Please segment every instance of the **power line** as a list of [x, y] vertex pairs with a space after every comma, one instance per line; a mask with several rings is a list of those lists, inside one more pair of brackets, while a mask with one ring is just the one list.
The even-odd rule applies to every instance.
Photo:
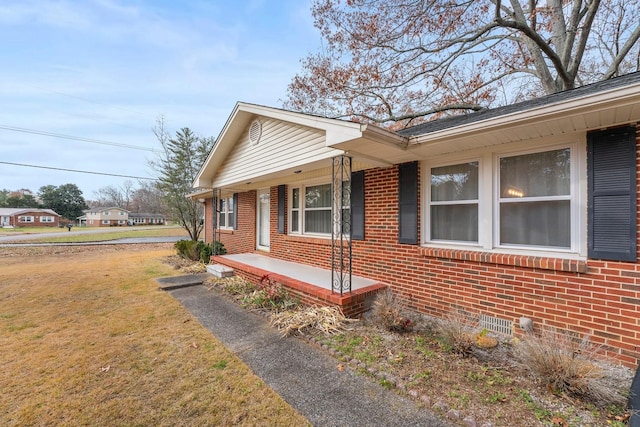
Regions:
[[18, 132], [41, 135], [65, 139], [75, 140], [80, 141], [98, 144], [113, 146], [124, 148], [134, 149], [153, 152], [157, 152], [154, 149], [145, 147], [100, 140], [88, 138], [74, 136], [61, 134], [45, 131], [15, 127], [3, 125], [0, 125], [0, 129]]
[[120, 177], [147, 180], [156, 180], [156, 178], [145, 177], [141, 177], [126, 175], [107, 173], [100, 172], [86, 171], [72, 169], [51, 167], [38, 165], [33, 165], [18, 163], [0, 161], [0, 164], [3, 164], [16, 166], [36, 168], [54, 170], [79, 173], [98, 175]]

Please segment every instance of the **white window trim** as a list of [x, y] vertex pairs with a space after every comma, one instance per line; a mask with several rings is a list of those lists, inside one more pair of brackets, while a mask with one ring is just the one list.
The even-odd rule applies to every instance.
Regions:
[[[565, 138], [552, 141], [535, 143], [535, 149], [531, 148], [531, 141], [509, 145], [506, 149], [498, 151], [476, 150], [469, 155], [457, 154], [437, 157], [431, 162], [423, 161], [422, 166], [423, 199], [421, 208], [422, 232], [422, 246], [432, 248], [441, 248], [457, 250], [470, 250], [500, 254], [549, 257], [585, 260], [587, 253], [587, 185], [586, 140], [583, 132], [569, 139]], [[562, 148], [571, 148], [571, 247], [567, 249], [558, 248], [499, 245], [498, 235], [499, 219], [498, 181], [499, 158], [507, 156], [548, 151]], [[468, 162], [469, 161], [479, 161], [478, 243], [437, 241], [430, 241], [430, 168]]]
[[[453, 161], [430, 164], [424, 168], [425, 177], [423, 180], [426, 191], [424, 215], [425, 220], [423, 229], [425, 234], [424, 241], [433, 244], [434, 246], [445, 245], [459, 245], [465, 247], [478, 247], [482, 241], [482, 228], [481, 224], [483, 200], [482, 189], [484, 177], [482, 173], [483, 165], [483, 159], [480, 157], [471, 157], [469, 158], [464, 158]], [[453, 241], [441, 240], [431, 240], [431, 211], [430, 206], [432, 206], [431, 199], [431, 176], [430, 172], [432, 168], [448, 166], [474, 162], [478, 163], [478, 200], [468, 200], [432, 203], [435, 205], [445, 205], [462, 204], [477, 203], [478, 207], [478, 242]]]
[[[233, 230], [235, 226], [229, 226], [229, 216], [233, 217], [234, 210], [229, 210], [230, 202], [233, 204], [233, 195], [229, 195], [221, 198], [221, 200], [225, 200], [225, 207], [224, 211], [218, 212], [218, 225], [219, 229], [226, 230]], [[220, 216], [224, 215], [225, 222], [225, 226], [220, 226]], [[216, 208], [216, 212], [219, 208], [220, 200], [218, 200], [218, 205]], [[234, 205], [232, 209], [237, 209]]]
[[102, 223], [104, 225], [110, 225], [111, 221], [110, 223], [110, 220], [102, 220], [101, 224]]
[[30, 223], [34, 223], [35, 221], [35, 220], [34, 216], [28, 215], [24, 216], [19, 216], [18, 218], [18, 222]]
[[53, 216], [41, 216], [40, 218], [40, 222], [45, 223], [54, 223], [55, 221]]
[[[305, 189], [309, 187], [325, 185], [331, 185], [331, 178], [325, 178], [323, 179], [316, 179], [288, 185], [287, 194], [288, 201], [287, 206], [288, 227], [287, 229], [289, 235], [302, 237], [331, 239], [333, 233], [321, 233], [305, 232], [305, 217], [304, 213], [306, 209], [305, 206]], [[299, 223], [297, 232], [292, 232], [293, 208], [293, 188], [300, 188], [298, 213]], [[310, 211], [317, 211], [326, 210], [326, 208], [309, 208]], [[343, 206], [343, 208], [350, 208], [350, 206]], [[330, 227], [334, 226], [330, 223]]]

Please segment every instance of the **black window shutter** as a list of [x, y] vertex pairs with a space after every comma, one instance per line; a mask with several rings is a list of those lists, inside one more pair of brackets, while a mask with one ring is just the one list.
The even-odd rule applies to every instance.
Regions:
[[399, 212], [399, 243], [408, 244], [418, 244], [418, 162], [412, 162], [399, 165], [399, 190], [398, 194]]
[[351, 173], [351, 240], [365, 240], [365, 204], [364, 181], [364, 171], [359, 171]]
[[588, 258], [627, 261], [636, 261], [636, 127], [620, 128], [589, 133], [587, 151], [588, 177]]
[[278, 202], [277, 232], [281, 234], [285, 234], [285, 214], [286, 208], [285, 204], [286, 194], [286, 185], [278, 185], [278, 199], [277, 204]]
[[238, 204], [238, 193], [233, 193], [233, 211], [234, 227], [233, 227], [236, 231], [238, 228], [238, 209], [239, 211]]

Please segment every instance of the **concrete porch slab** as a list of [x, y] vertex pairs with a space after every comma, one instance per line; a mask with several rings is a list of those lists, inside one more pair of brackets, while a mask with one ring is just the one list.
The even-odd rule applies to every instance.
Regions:
[[333, 292], [331, 286], [331, 271], [326, 269], [306, 265], [278, 259], [255, 253], [245, 253], [212, 257], [212, 262], [221, 264], [232, 268], [235, 273], [254, 283], [258, 284], [263, 277], [268, 275], [270, 279], [284, 286], [303, 303], [309, 305], [338, 305], [346, 316], [357, 317], [369, 309], [376, 293], [389, 285], [375, 280], [353, 275], [351, 292]]

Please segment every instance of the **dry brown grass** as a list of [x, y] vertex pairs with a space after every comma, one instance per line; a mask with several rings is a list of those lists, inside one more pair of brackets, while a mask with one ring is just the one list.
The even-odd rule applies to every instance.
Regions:
[[203, 327], [171, 296], [159, 290], [152, 278], [176, 273], [171, 267], [162, 264], [159, 259], [174, 252], [171, 244], [152, 246], [101, 247], [52, 249], [42, 248], [0, 249], [0, 343], [3, 365], [0, 375], [0, 425], [261, 425], [304, 425], [307, 421], [270, 389]]

